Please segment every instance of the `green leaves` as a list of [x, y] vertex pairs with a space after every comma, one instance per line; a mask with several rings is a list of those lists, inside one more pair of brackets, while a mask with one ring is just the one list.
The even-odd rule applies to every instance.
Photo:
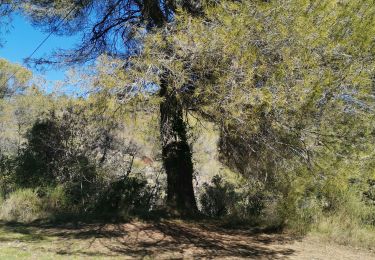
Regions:
[[[278, 1], [266, 2], [248, 1], [242, 2], [222, 1], [218, 4], [206, 6], [205, 17], [192, 17], [180, 10], [175, 23], [165, 29], [147, 37], [142, 56], [133, 59], [134, 64], [153, 67], [153, 72], [157, 73], [167, 68], [173, 76], [169, 79], [171, 88], [176, 90], [187, 110], [192, 110], [222, 127], [223, 139], [229, 138], [225, 148], [229, 157], [235, 154], [241, 158], [231, 159], [248, 173], [256, 171], [273, 171], [292, 157], [302, 158], [306, 163], [313, 164], [312, 158], [328, 152], [321, 147], [332, 147], [335, 153], [348, 155], [363, 146], [358, 143], [372, 138], [369, 134], [374, 127], [370, 109], [374, 103], [372, 96], [375, 53], [372, 32], [375, 27], [374, 8], [369, 1], [354, 2], [350, 1]], [[365, 131], [359, 130], [365, 126]]]
[[26, 88], [30, 80], [31, 80], [32, 74], [29, 70], [19, 65], [10, 63], [5, 60], [0, 58], [0, 98], [8, 97], [13, 94], [17, 92], [22, 91]]

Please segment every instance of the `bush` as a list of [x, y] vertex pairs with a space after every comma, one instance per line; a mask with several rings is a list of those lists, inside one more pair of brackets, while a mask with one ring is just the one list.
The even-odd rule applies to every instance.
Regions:
[[0, 151], [0, 195], [1, 199], [4, 199], [6, 195], [13, 191], [15, 188], [14, 177], [13, 175], [15, 166], [15, 162], [12, 157], [3, 155]]
[[210, 217], [222, 217], [227, 215], [234, 211], [233, 207], [237, 199], [236, 193], [233, 185], [229, 183], [224, 181], [221, 176], [216, 175], [212, 179], [212, 184], [204, 183], [203, 188], [204, 190], [200, 197], [201, 211], [206, 215]]
[[256, 221], [260, 216], [263, 212], [268, 203], [272, 198], [272, 194], [268, 194], [264, 184], [258, 180], [249, 178], [245, 182], [244, 180], [237, 184], [238, 188], [236, 189], [237, 193], [237, 200], [235, 205], [236, 211], [236, 215], [241, 219]]
[[93, 210], [99, 212], [107, 214], [118, 215], [126, 216], [130, 214], [141, 214], [150, 210], [153, 199], [154, 194], [151, 192], [146, 180], [134, 177], [125, 177], [111, 183], [110, 184], [107, 189], [103, 190], [99, 195], [99, 199]]
[[237, 220], [254, 220], [261, 215], [268, 197], [264, 189], [260, 183], [255, 181], [251, 182], [247, 181], [240, 182], [235, 185], [226, 181], [221, 176], [217, 175], [212, 178], [211, 184], [205, 183], [203, 186], [203, 191], [199, 198], [199, 200], [201, 207], [202, 213], [210, 217], [220, 217], [229, 216], [237, 218]]
[[43, 210], [47, 213], [48, 213], [50, 217], [62, 214], [73, 213], [74, 209], [73, 205], [70, 202], [66, 194], [66, 192], [63, 186], [60, 185], [58, 186], [45, 189], [42, 196], [43, 200]]
[[36, 191], [31, 189], [20, 189], [10, 194], [10, 195], [4, 202], [1, 206], [0, 211], [0, 216], [2, 220], [8, 221], [27, 222], [31, 222], [44, 216], [42, 208], [42, 201], [39, 197]]
[[375, 244], [375, 226], [373, 225], [375, 217], [375, 207], [372, 205], [366, 205], [363, 200], [361, 200], [360, 196], [353, 191], [348, 191], [344, 197], [342, 205], [336, 211], [324, 214], [320, 221], [313, 226], [313, 231], [322, 237], [341, 244], [373, 248]]

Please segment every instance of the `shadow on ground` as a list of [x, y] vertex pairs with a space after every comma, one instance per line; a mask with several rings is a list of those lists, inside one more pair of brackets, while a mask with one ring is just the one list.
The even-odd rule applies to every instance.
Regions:
[[288, 258], [295, 251], [286, 247], [279, 248], [275, 245], [291, 242], [291, 238], [283, 234], [249, 230], [226, 229], [213, 224], [200, 222], [196, 223], [168, 220], [154, 222], [147, 222], [133, 221], [128, 223], [106, 224], [69, 224], [57, 225], [37, 223], [28, 224], [12, 223], [0, 223], [0, 244], [14, 240], [10, 234], [21, 235], [18, 239], [26, 245], [34, 243], [38, 249], [69, 257], [76, 256], [117, 257], [140, 258], [148, 256], [159, 259], [204, 258], [216, 258], [275, 259]]

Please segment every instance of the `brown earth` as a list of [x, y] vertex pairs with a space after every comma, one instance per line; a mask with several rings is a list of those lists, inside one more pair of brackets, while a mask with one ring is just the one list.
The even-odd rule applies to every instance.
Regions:
[[134, 221], [124, 224], [74, 224], [60, 226], [41, 224], [0, 224], [0, 259], [6, 259], [12, 254], [22, 259], [110, 259], [244, 259], [375, 259], [375, 253], [368, 250], [354, 248], [321, 241], [311, 236], [299, 238], [283, 233], [267, 232], [258, 230], [240, 229], [229, 229], [212, 224], [202, 222], [194, 223], [179, 221], [166, 220], [155, 222], [148, 222]]

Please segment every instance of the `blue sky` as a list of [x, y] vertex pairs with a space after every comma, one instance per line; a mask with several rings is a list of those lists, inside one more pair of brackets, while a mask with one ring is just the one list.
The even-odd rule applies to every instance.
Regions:
[[[0, 57], [16, 63], [23, 64], [23, 60], [29, 56], [40, 43], [44, 40], [48, 33], [43, 32], [38, 28], [33, 27], [25, 18], [20, 15], [14, 15], [12, 22], [12, 27], [8, 33], [1, 36], [5, 38], [5, 42], [0, 50]], [[73, 47], [78, 42], [79, 38], [77, 37], [61, 37], [52, 35], [34, 55], [33, 58], [44, 57], [51, 53], [55, 49], [65, 49]], [[37, 74], [42, 75], [49, 81], [63, 80], [66, 69], [49, 69], [45, 72], [36, 71], [34, 68], [30, 68]]]

